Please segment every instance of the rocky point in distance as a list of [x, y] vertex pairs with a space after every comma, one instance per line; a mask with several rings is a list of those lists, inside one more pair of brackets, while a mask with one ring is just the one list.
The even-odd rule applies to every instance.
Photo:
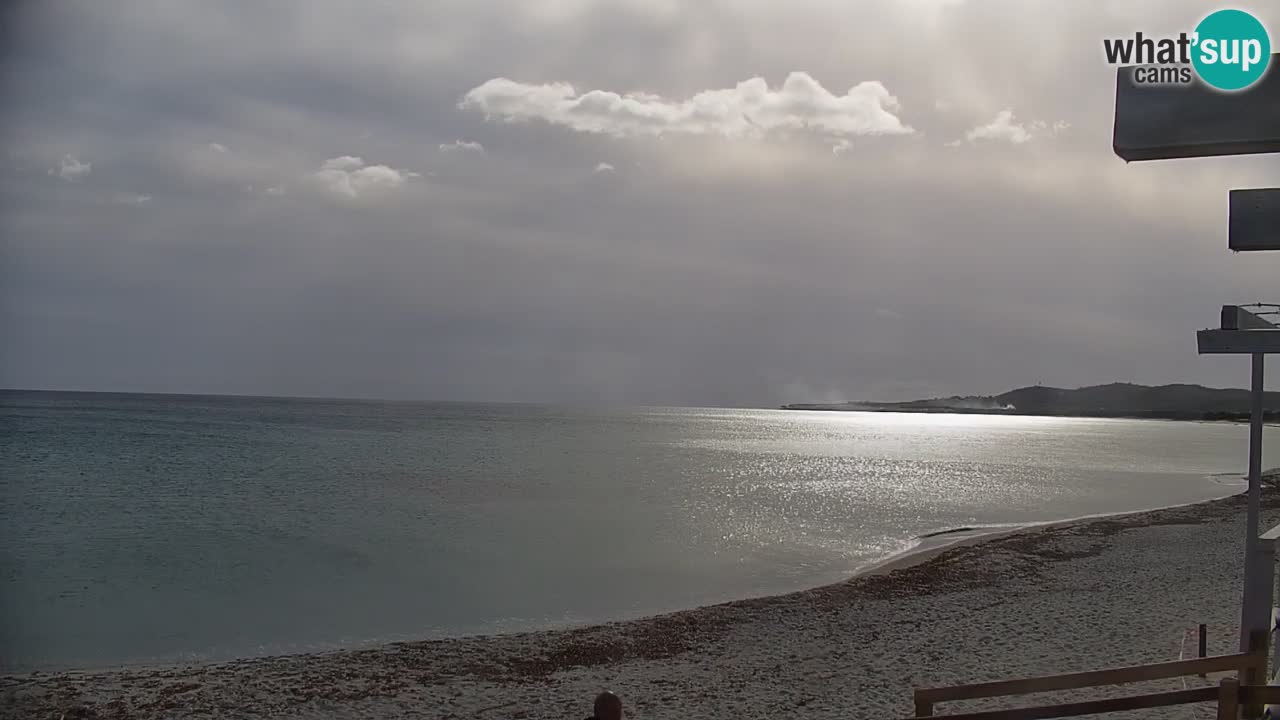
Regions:
[[[1250, 392], [1242, 389], [1218, 389], [1186, 384], [1151, 386], [1123, 383], [1067, 389], [1037, 385], [1017, 389], [993, 396], [957, 396], [898, 402], [856, 402], [782, 405], [782, 409], [797, 410], [958, 413], [972, 414], [1047, 415], [1051, 416], [1147, 418], [1181, 420], [1225, 420], [1248, 421], [1250, 411]], [[1264, 394], [1264, 419], [1270, 422], [1280, 421], [1280, 392], [1270, 391]]]

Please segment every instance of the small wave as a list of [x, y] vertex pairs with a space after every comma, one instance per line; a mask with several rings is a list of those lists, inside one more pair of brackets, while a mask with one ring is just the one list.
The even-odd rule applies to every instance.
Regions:
[[920, 539], [927, 539], [952, 534], [965, 533], [974, 531], [976, 528], [969, 526], [964, 526], [960, 527], [934, 531], [916, 536]]
[[1022, 527], [1035, 523], [998, 523], [951, 527], [934, 530], [915, 536], [915, 540], [924, 540], [951, 535], [974, 534], [983, 534]]
[[1247, 484], [1247, 477], [1244, 473], [1238, 472], [1223, 472], [1211, 474], [1205, 477], [1209, 482], [1218, 485], [1243, 485]]

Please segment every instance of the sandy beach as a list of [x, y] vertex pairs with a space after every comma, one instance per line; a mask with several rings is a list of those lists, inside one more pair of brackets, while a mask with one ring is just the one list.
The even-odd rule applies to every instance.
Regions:
[[[291, 717], [296, 718], [583, 718], [593, 694], [604, 687], [620, 693], [632, 718], [889, 718], [910, 716], [912, 686], [948, 684], [1175, 659], [1196, 649], [1185, 633], [1200, 622], [1209, 627], [1210, 652], [1232, 652], [1236, 639], [1244, 517], [1242, 496], [1202, 504], [1033, 529], [923, 555], [841, 583], [782, 596], [745, 600], [646, 619], [577, 629], [389, 645], [376, 649], [172, 667], [149, 667], [4, 677], [0, 715], [7, 718]], [[1280, 499], [1267, 499], [1263, 527], [1280, 520]], [[1208, 717], [1213, 711], [1207, 708], [1176, 708], [1175, 717]], [[1149, 684], [1150, 688], [1182, 687], [1183, 680]], [[938, 710], [960, 710], [962, 702]]]

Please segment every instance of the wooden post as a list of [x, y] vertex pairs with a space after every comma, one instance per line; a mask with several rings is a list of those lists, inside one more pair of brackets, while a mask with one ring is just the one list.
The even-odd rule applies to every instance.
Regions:
[[1255, 665], [1238, 674], [1238, 678], [1244, 685], [1266, 684], [1262, 676], [1265, 672], [1266, 650], [1266, 631], [1253, 630], [1249, 635], [1248, 654], [1262, 657], [1261, 667]]
[[918, 690], [914, 693], [914, 699], [915, 717], [920, 718], [933, 716], [933, 702]]
[[1217, 720], [1237, 720], [1239, 711], [1238, 707], [1239, 695], [1239, 682], [1231, 678], [1225, 678], [1220, 681], [1218, 703]]
[[[1249, 635], [1249, 645], [1248, 652], [1259, 657], [1258, 663], [1241, 674], [1241, 680], [1237, 683], [1254, 686], [1267, 684], [1266, 674], [1268, 632], [1259, 630], [1252, 630]], [[1262, 716], [1263, 706], [1259, 704], [1248, 704], [1242, 708], [1244, 718], [1257, 718]]]
[[[1207, 656], [1207, 628], [1206, 624], [1202, 623], [1198, 625], [1198, 657], [1203, 658]], [[1202, 679], [1207, 677], [1205, 673], [1201, 673], [1198, 676]]]
[[1264, 659], [1259, 669], [1259, 676], [1253, 684], [1267, 684], [1269, 676], [1266, 660], [1270, 654], [1268, 648], [1271, 639], [1272, 623], [1274, 615], [1275, 550], [1276, 540], [1268, 533], [1256, 539], [1253, 555], [1250, 559], [1253, 566], [1253, 582], [1255, 586], [1249, 623], [1250, 642], [1247, 652], [1261, 654]]

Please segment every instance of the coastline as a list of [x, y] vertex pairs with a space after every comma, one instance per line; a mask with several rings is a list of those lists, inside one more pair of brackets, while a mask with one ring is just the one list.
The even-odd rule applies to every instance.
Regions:
[[[427, 637], [394, 637], [381, 640], [295, 651], [206, 658], [156, 658], [63, 667], [41, 667], [17, 670], [0, 668], [0, 679], [11, 678], [47, 677], [65, 673], [92, 674], [215, 666], [235, 663], [286, 658], [320, 656], [373, 650], [410, 643], [495, 639], [519, 635], [575, 631], [594, 627], [642, 621], [729, 604], [804, 593], [854, 581], [864, 576], [886, 573], [924, 563], [951, 549], [975, 546], [1021, 533], [1070, 526], [1091, 521], [1215, 503], [1244, 492], [1223, 484], [1227, 492], [1219, 497], [1147, 508], [1090, 514], [1059, 519], [939, 528], [907, 539], [909, 546], [880, 558], [867, 561], [834, 578], [829, 573], [825, 578], [796, 586], [706, 602], [701, 604], [638, 612], [610, 619], [582, 620], [508, 630], [465, 633]], [[1280, 472], [1278, 468], [1264, 473], [1264, 477]], [[1226, 473], [1228, 477], [1239, 478], [1237, 473]]]
[[[940, 554], [954, 548], [972, 547], [1011, 536], [1041, 530], [1060, 529], [1107, 519], [1119, 519], [1171, 510], [1212, 505], [1243, 496], [1245, 488], [1216, 498], [1185, 503], [1179, 503], [1137, 510], [1093, 514], [1061, 519], [993, 526], [966, 526], [942, 529], [926, 533], [915, 538], [920, 544], [860, 567], [848, 578], [837, 583], [853, 581], [864, 575], [890, 572], [926, 562]], [[1280, 468], [1262, 473], [1265, 482], [1269, 475], [1280, 475]], [[1239, 477], [1234, 472], [1231, 477]]]
[[[0, 679], [3, 717], [70, 717], [271, 716], [564, 717], [582, 713], [582, 700], [603, 686], [621, 693], [633, 718], [702, 714], [766, 717], [783, 712], [811, 714], [810, 704], [834, 692], [843, 717], [910, 714], [910, 687], [1167, 659], [1184, 623], [1211, 621], [1213, 644], [1229, 647], [1240, 584], [1224, 574], [1238, 573], [1242, 495], [1189, 505], [1013, 528], [901, 554], [834, 584], [785, 594], [735, 601], [646, 618], [564, 629], [393, 644], [376, 648], [187, 665], [144, 666], [12, 676]], [[1055, 614], [1066, 624], [1082, 586], [1099, 595], [1075, 611], [1096, 615], [1099, 607], [1111, 611], [1088, 622], [1088, 638], [1053, 632]], [[1280, 519], [1280, 501], [1268, 497], [1265, 521]], [[838, 690], [846, 684], [865, 686], [862, 693], [843, 698]], [[1134, 606], [1147, 602], [1165, 606], [1133, 615]], [[1111, 582], [1127, 588], [1136, 598], [1106, 590]], [[1019, 637], [1036, 639], [1019, 650], [1011, 646]], [[1152, 627], [1164, 627], [1166, 638], [1152, 637]], [[1062, 591], [1044, 596], [1046, 583]], [[1017, 626], [1003, 635], [995, 625]], [[738, 711], [716, 710], [727, 702]], [[991, 652], [984, 664], [972, 659]]]
[[[776, 407], [780, 410], [798, 412], [910, 414], [915, 415], [973, 415], [1067, 419], [1117, 420], [1250, 425], [1249, 414], [1226, 417], [1206, 417], [1202, 414], [1190, 413], [1166, 413], [1128, 414], [1124, 413], [1108, 414], [1057, 414], [1045, 412], [1023, 412], [989, 409], [947, 408], [891, 408], [847, 407], [817, 404], [787, 404]], [[1263, 423], [1267, 427], [1280, 427], [1280, 418], [1273, 416], [1269, 409]]]

